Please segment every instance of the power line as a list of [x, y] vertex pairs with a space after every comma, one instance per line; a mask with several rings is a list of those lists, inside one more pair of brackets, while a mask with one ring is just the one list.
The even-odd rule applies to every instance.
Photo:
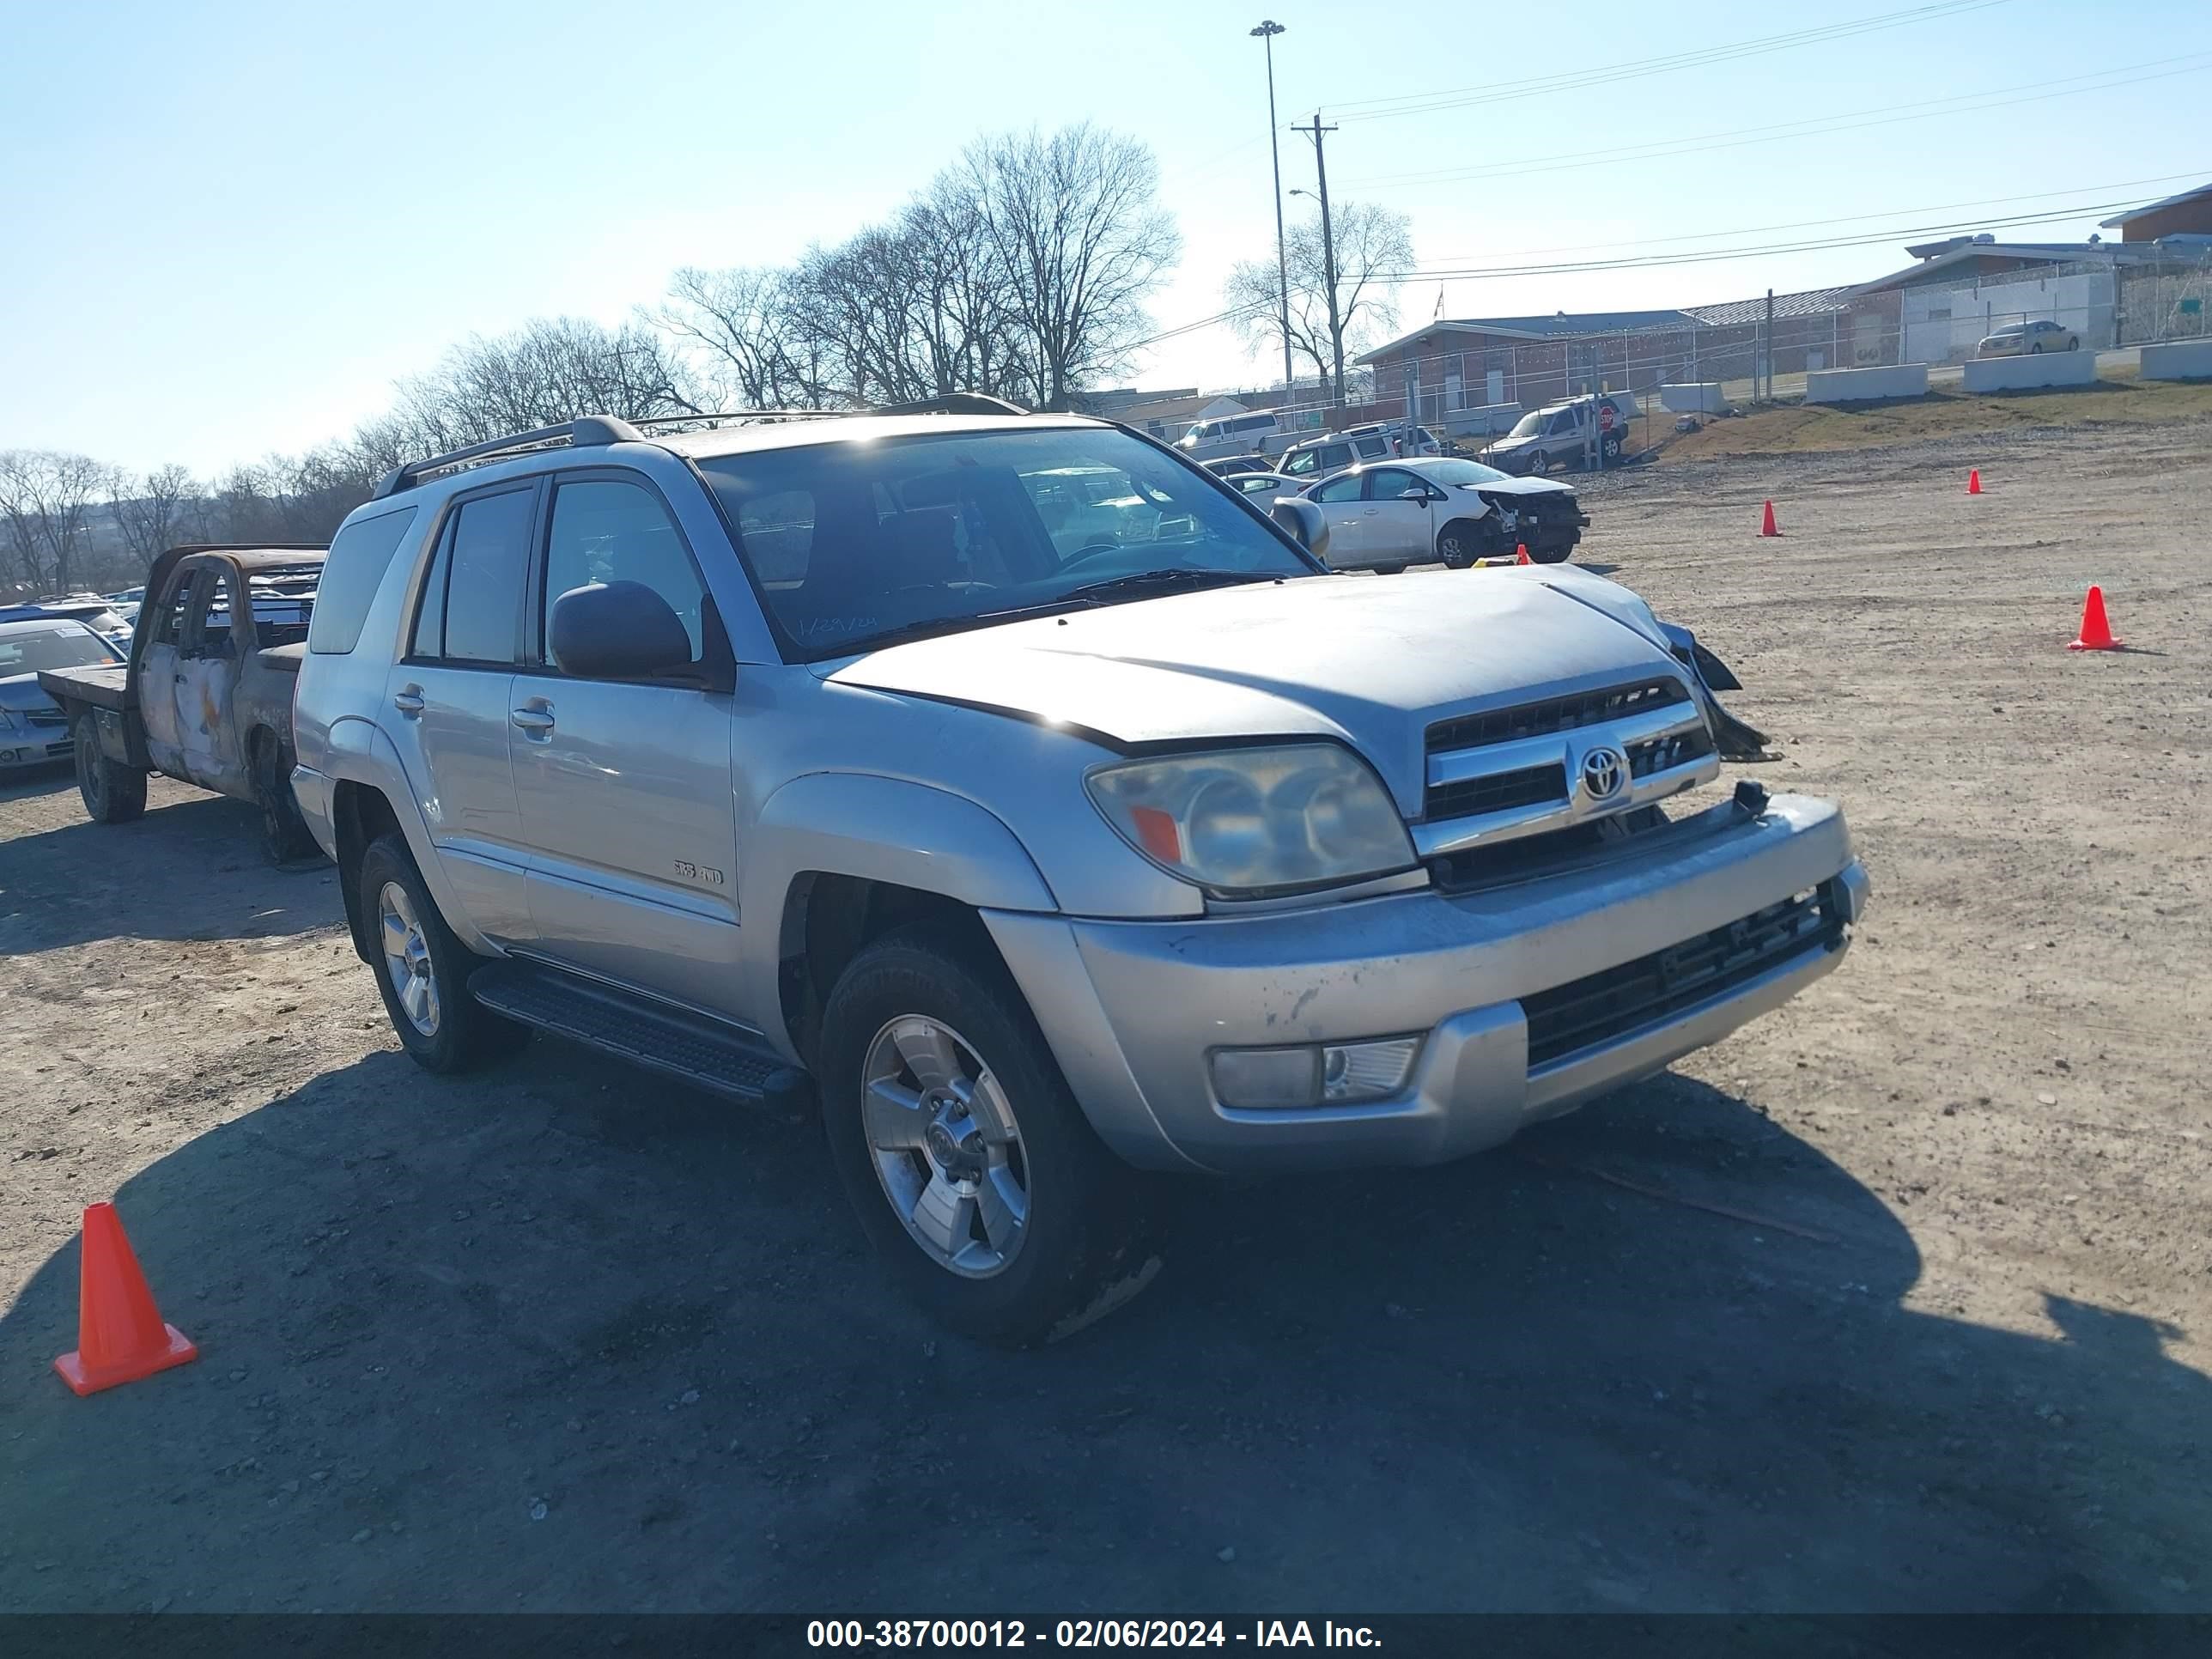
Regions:
[[[1972, 228], [1978, 222], [1966, 221], [1894, 228], [1876, 233], [1766, 245], [1585, 261], [1571, 261], [1510, 266], [1442, 268], [1419, 265], [1382, 274], [1395, 280], [1444, 278], [1460, 280], [1652, 268], [1740, 258], [1759, 258], [1885, 243], [1905, 237], [1960, 233]], [[2077, 218], [2087, 213], [2119, 210], [2141, 204], [2137, 198], [2076, 205], [2066, 209], [2011, 218], [2008, 222], [2017, 225], [2039, 224]]]
[[1352, 121], [1417, 114], [1482, 103], [1498, 103], [1551, 95], [1561, 91], [1664, 74], [1954, 16], [2009, 3], [2011, 0], [1942, 0], [1935, 3], [1765, 37], [1693, 49], [1686, 52], [1544, 77], [1519, 78], [1503, 90], [1493, 84], [1370, 99], [1332, 101], [1341, 120]]
[[[1837, 248], [1877, 245], [1907, 237], [1965, 232], [1984, 222], [1970, 220], [1897, 227], [1847, 236], [1587, 261], [1562, 261], [1507, 266], [1415, 265], [1379, 274], [1395, 280], [1490, 280], [1507, 277], [1646, 269], [1744, 258], [1768, 258]], [[1132, 343], [1132, 349], [1143, 349], [1267, 311], [1266, 304], [1253, 302], [1183, 323]], [[2048, 223], [2139, 206], [2146, 198], [2128, 198], [2058, 209], [2010, 219], [2008, 223], [2021, 225]], [[2202, 177], [2203, 168], [2138, 183], [2164, 183], [2174, 178]], [[1680, 240], [1722, 235], [1757, 232], [1699, 232]], [[1891, 209], [1883, 211], [1891, 214], [1937, 210], [1933, 209]], [[1852, 220], [1881, 216], [1871, 214], [1848, 216]], [[1991, 198], [1998, 202], [2033, 198]]]
[[[1820, 219], [1658, 237], [1642, 236], [1623, 241], [1500, 251], [1509, 254], [1531, 256], [1551, 253], [1583, 252], [1611, 248], [1713, 240], [1723, 236], [1760, 234], [1785, 230], [1810, 228], [1890, 217], [1897, 214], [1947, 212], [2002, 206], [2023, 202], [2039, 202], [2092, 191], [2124, 190], [2204, 178], [2207, 169], [2200, 167], [2180, 173], [2017, 195], [1893, 209]], [[1443, 261], [1483, 257], [1476, 255], [1437, 255], [1433, 258]]]
[[1364, 176], [1349, 182], [1369, 188], [1473, 180], [1666, 159], [1715, 150], [2008, 107], [2212, 70], [2212, 53], [2202, 52], [2030, 83], [1890, 106], [1850, 117], [1821, 117], [1578, 152], [1548, 160], [1498, 161], [1468, 167]]

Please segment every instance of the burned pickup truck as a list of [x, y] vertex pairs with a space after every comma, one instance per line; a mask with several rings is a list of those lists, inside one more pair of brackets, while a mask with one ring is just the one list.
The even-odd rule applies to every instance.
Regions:
[[38, 681], [68, 717], [81, 795], [90, 817], [102, 823], [131, 823], [144, 811], [149, 773], [158, 772], [259, 805], [264, 854], [277, 864], [316, 854], [318, 849], [299, 812], [289, 780], [294, 764], [291, 705], [325, 549], [321, 544], [179, 545], [155, 559], [127, 665], [44, 670]]

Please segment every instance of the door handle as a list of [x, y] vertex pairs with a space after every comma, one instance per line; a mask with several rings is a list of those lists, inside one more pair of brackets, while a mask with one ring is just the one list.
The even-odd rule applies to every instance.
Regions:
[[403, 688], [393, 695], [392, 701], [394, 708], [404, 716], [413, 718], [419, 716], [425, 706], [425, 700], [418, 686], [411, 684]]
[[511, 723], [526, 732], [535, 735], [542, 735], [552, 732], [556, 723], [550, 705], [541, 703], [514, 708], [510, 712]]

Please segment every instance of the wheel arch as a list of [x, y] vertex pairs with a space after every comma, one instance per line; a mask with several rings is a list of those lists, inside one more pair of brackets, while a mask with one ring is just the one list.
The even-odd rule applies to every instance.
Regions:
[[908, 921], [935, 919], [949, 928], [972, 933], [997, 956], [978, 914], [984, 908], [1036, 913], [1057, 910], [1054, 896], [1023, 843], [1002, 821], [974, 800], [927, 785], [865, 775], [823, 773], [796, 778], [772, 794], [741, 847], [741, 913], [773, 936], [773, 950], [758, 944], [746, 950], [747, 1005], [781, 1012], [774, 1036], [788, 1057], [808, 1065], [822, 1003], [838, 972], [868, 940]]

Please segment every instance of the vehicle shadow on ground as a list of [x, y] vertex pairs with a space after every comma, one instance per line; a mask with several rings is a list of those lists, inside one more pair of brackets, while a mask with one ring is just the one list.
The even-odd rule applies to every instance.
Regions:
[[1007, 1356], [942, 1335], [890, 1297], [858, 1241], [811, 1119], [746, 1115], [544, 1041], [482, 1081], [432, 1079], [384, 1050], [232, 1121], [144, 1170], [116, 1198], [167, 1316], [202, 1345], [197, 1364], [82, 1401], [45, 1371], [75, 1337], [76, 1246], [58, 1249], [0, 1322], [0, 1605], [27, 1610], [143, 1607], [791, 1610], [1046, 1616], [1115, 1611], [1624, 1608], [2100, 1610], [2201, 1603], [2212, 1522], [2202, 1497], [2212, 1386], [2162, 1353], [2163, 1329], [2133, 1315], [2051, 1298], [2049, 1336], [1994, 1330], [1904, 1305], [1920, 1259], [1899, 1218], [1847, 1172], [1728, 1094], [1666, 1077], [1528, 1136], [1516, 1149], [1443, 1169], [1189, 1188], [1172, 1266], [1130, 1307], [1044, 1352]]
[[72, 762], [66, 760], [23, 767], [0, 774], [0, 803], [13, 800], [57, 793], [76, 788], [76, 778]]
[[[82, 818], [54, 829], [9, 839], [0, 876], [0, 954], [25, 955], [111, 937], [191, 940], [288, 935], [343, 921], [343, 905], [331, 866], [316, 860], [272, 870], [260, 853], [258, 817], [252, 805], [196, 793], [175, 802], [151, 801], [143, 817], [131, 824], [101, 825]], [[149, 871], [192, 871], [191, 882], [149, 878]]]

